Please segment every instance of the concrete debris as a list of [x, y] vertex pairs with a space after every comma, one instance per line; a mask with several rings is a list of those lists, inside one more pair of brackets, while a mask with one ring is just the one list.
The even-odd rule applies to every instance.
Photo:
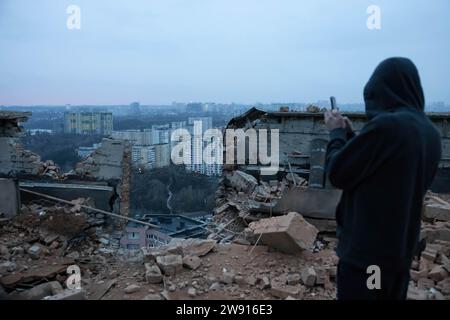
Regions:
[[43, 300], [85, 300], [87, 299], [85, 290], [83, 289], [67, 289], [60, 293], [55, 295], [45, 297]]
[[271, 287], [271, 285], [269, 277], [265, 276], [258, 276], [256, 279], [256, 284], [258, 288], [262, 290], [267, 289]]
[[124, 289], [124, 293], [128, 294], [132, 294], [137, 292], [141, 290], [141, 287], [140, 286], [135, 284], [132, 284], [128, 286]]
[[317, 277], [317, 275], [314, 268], [313, 267], [309, 267], [302, 270], [301, 276], [303, 284], [309, 287], [311, 287], [315, 285]]
[[148, 283], [153, 284], [157, 284], [162, 282], [163, 281], [163, 277], [161, 271], [157, 265], [152, 263], [145, 263], [145, 278], [147, 282]]
[[200, 267], [201, 263], [201, 259], [199, 257], [195, 256], [185, 256], [183, 259], [183, 265], [188, 268], [192, 270], [195, 270]]
[[249, 225], [249, 229], [257, 236], [260, 236], [261, 242], [286, 253], [295, 254], [305, 250], [310, 250], [312, 247], [317, 236], [318, 232], [317, 228], [307, 222], [299, 213], [292, 212], [284, 216], [280, 216], [261, 220], [257, 222], [253, 222]]
[[242, 191], [247, 193], [251, 193], [258, 185], [258, 183], [255, 177], [244, 172], [237, 170], [230, 174], [225, 176], [228, 180], [231, 186], [237, 190], [238, 191]]
[[163, 300], [162, 296], [159, 294], [149, 294], [145, 296], [142, 300]]
[[45, 253], [45, 249], [42, 245], [38, 244], [33, 244], [28, 250], [28, 254], [34, 259], [39, 259], [39, 257]]
[[189, 287], [187, 292], [190, 297], [195, 297], [197, 294], [197, 292], [195, 288], [191, 287]]
[[160, 268], [165, 275], [174, 275], [177, 273], [181, 272], [183, 268], [183, 263], [182, 256], [180, 255], [174, 255], [170, 254], [168, 255], [162, 256], [158, 256], [156, 260], [157, 263]]
[[64, 292], [62, 285], [57, 281], [52, 281], [50, 282], [43, 283], [21, 293], [16, 295], [11, 296], [17, 299], [30, 300], [40, 300], [46, 297], [60, 294]]
[[298, 174], [294, 173], [290, 173], [286, 175], [286, 180], [293, 184], [297, 186], [306, 186], [308, 185], [308, 181], [305, 179], [299, 176]]
[[425, 205], [424, 212], [424, 216], [429, 219], [433, 219], [443, 221], [450, 221], [450, 203], [430, 203]]
[[446, 271], [442, 265], [438, 265], [434, 267], [433, 267], [428, 274], [428, 277], [433, 280], [437, 282], [438, 282], [449, 277], [449, 273]]
[[273, 296], [277, 298], [284, 299], [288, 297], [297, 298], [299, 298], [299, 296], [302, 291], [302, 287], [298, 285], [285, 285], [277, 283], [272, 283], [270, 291]]
[[321, 112], [321, 108], [315, 105], [314, 105], [311, 104], [306, 107], [306, 111], [312, 113], [317, 113]]
[[103, 138], [101, 144], [101, 146], [94, 151], [90, 156], [76, 165], [75, 172], [82, 177], [90, 177], [102, 180], [119, 180], [122, 178], [124, 165], [129, 147], [126, 141], [122, 140], [107, 138]]
[[[175, 238], [169, 243], [168, 247], [176, 246], [180, 246], [182, 249], [182, 253], [177, 253], [186, 256], [195, 256], [202, 257], [209, 253], [209, 252], [215, 248], [217, 241], [208, 239], [207, 240], [194, 238], [182, 239]], [[164, 250], [167, 247], [158, 247]]]
[[12, 272], [16, 270], [17, 266], [15, 262], [10, 261], [6, 261], [2, 263], [0, 263], [0, 274], [4, 274], [8, 272]]
[[287, 281], [286, 281], [288, 285], [295, 285], [299, 284], [301, 279], [301, 275], [297, 273], [292, 274], [292, 273], [287, 275]]
[[228, 268], [223, 268], [223, 272], [221, 281], [226, 284], [231, 284], [234, 282], [235, 278], [235, 272], [232, 270], [226, 269]]
[[408, 299], [415, 300], [429, 300], [450, 299], [450, 278], [449, 273], [450, 265], [448, 257], [450, 254], [450, 230], [448, 222], [441, 221], [445, 217], [441, 213], [442, 206], [446, 206], [447, 202], [436, 195], [428, 193], [425, 200], [424, 217], [422, 224], [421, 236], [426, 242], [425, 248], [420, 254], [420, 258], [413, 261], [410, 273], [412, 281], [408, 291]]
[[[258, 180], [253, 176], [245, 172], [238, 170], [224, 170], [223, 174], [224, 178], [216, 191], [216, 207], [214, 210], [213, 223], [209, 227], [210, 234], [208, 235], [208, 239], [215, 239], [222, 243], [234, 242], [244, 244], [253, 244], [258, 240], [252, 233], [245, 230], [249, 223], [257, 221], [273, 216], [277, 207], [277, 214], [285, 214], [290, 209], [282, 208], [282, 199], [292, 190], [296, 195], [308, 186], [308, 181], [295, 172], [286, 172], [277, 180], [273, 179], [268, 181]], [[335, 222], [326, 220], [324, 222], [316, 218], [323, 228], [318, 231], [334, 232], [336, 227]], [[311, 203], [316, 200], [313, 194], [310, 201]], [[314, 208], [313, 204], [306, 208], [309, 210]], [[321, 213], [317, 213], [313, 210], [313, 213], [320, 215]]]

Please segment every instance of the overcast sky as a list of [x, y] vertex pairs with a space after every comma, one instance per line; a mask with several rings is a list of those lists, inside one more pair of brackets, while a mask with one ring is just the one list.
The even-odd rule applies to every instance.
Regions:
[[[173, 102], [205, 101], [255, 103], [286, 102], [314, 102], [335, 95], [340, 102], [362, 102], [362, 90], [372, 71], [381, 60], [393, 56], [405, 56], [411, 58], [419, 68], [427, 101], [450, 101], [450, 0], [442, 0], [231, 0], [0, 0], [0, 105], [61, 104], [126, 104], [137, 100], [144, 104], [163, 104]], [[381, 30], [369, 30], [366, 25], [367, 7], [373, 3], [381, 8]], [[66, 26], [67, 8], [72, 3], [81, 8], [81, 30], [69, 30]]]

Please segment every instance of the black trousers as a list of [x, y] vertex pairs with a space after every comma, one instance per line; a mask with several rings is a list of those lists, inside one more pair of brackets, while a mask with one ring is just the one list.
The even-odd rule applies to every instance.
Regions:
[[380, 270], [380, 285], [381, 283], [380, 289], [369, 289], [367, 285], [367, 280], [372, 275], [367, 273], [366, 269], [359, 268], [344, 262], [340, 261], [338, 265], [337, 276], [337, 300], [405, 300], [406, 298], [410, 277], [409, 270], [402, 271]]

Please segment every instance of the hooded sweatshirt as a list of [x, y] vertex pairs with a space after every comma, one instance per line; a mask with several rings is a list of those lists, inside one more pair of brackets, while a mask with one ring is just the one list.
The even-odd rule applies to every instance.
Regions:
[[377, 265], [383, 270], [407, 271], [410, 267], [414, 251], [419, 240], [422, 207], [424, 195], [429, 188], [435, 175], [441, 155], [440, 135], [434, 126], [424, 113], [424, 97], [418, 72], [415, 66], [408, 58], [391, 58], [382, 62], [375, 70], [365, 87], [364, 92], [366, 111], [369, 120], [358, 135], [349, 136], [346, 130], [341, 128], [332, 130], [326, 156], [326, 173], [332, 185], [344, 191], [336, 210], [338, 243], [337, 254], [341, 261], [365, 268], [370, 265]]

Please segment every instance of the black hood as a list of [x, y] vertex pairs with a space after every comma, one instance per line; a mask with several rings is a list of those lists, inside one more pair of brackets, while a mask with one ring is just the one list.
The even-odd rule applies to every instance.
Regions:
[[416, 67], [412, 61], [406, 58], [390, 58], [380, 63], [375, 70], [364, 89], [364, 94], [366, 113], [369, 119], [382, 112], [389, 112], [399, 108], [409, 108], [423, 112], [424, 108], [424, 96], [418, 71]]

